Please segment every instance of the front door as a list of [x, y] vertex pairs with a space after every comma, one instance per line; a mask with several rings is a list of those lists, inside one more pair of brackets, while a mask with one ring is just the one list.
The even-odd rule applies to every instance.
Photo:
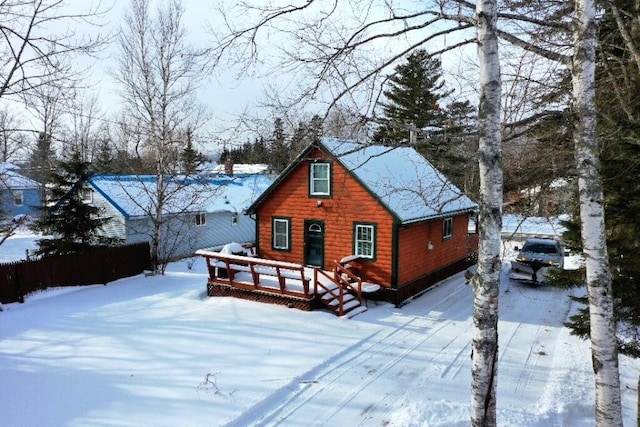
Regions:
[[324, 222], [316, 220], [305, 220], [305, 265], [318, 267], [322, 268], [324, 259]]

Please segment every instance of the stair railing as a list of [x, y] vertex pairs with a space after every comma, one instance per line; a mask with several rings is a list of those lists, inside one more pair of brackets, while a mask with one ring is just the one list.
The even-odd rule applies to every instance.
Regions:
[[[344, 297], [345, 289], [335, 278], [335, 271], [333, 275], [331, 275], [324, 271], [319, 268], [314, 268], [314, 291], [315, 295], [318, 295], [318, 287], [322, 289], [329, 294], [338, 301], [338, 307], [337, 316], [344, 316]], [[331, 289], [326, 286], [320, 282], [319, 277], [320, 275], [324, 277], [333, 283], [337, 285], [337, 288]]]
[[362, 297], [362, 292], [363, 284], [362, 280], [359, 276], [355, 275], [351, 269], [346, 267], [342, 264], [334, 260], [334, 275], [336, 284], [341, 288], [347, 288], [352, 290], [356, 295], [360, 304], [363, 302]]

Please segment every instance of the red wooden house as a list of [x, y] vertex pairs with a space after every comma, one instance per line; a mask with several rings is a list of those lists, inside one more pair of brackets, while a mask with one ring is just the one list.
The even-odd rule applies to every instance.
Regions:
[[397, 147], [374, 146], [328, 138], [324, 138], [305, 149], [246, 211], [256, 219], [257, 253], [263, 258], [302, 264], [331, 270], [335, 262], [352, 255], [358, 276], [367, 281], [381, 285], [380, 297], [397, 305], [438, 281], [469, 266], [473, 262], [478, 238], [469, 231], [469, 221], [478, 206], [450, 182], [413, 148], [407, 146]]

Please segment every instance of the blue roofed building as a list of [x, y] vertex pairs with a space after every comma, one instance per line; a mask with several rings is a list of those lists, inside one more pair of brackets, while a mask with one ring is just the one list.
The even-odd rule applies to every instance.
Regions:
[[243, 214], [247, 208], [272, 182], [265, 174], [232, 175], [220, 174], [206, 177], [170, 177], [158, 188], [156, 175], [97, 175], [90, 178], [83, 188], [83, 197], [86, 202], [101, 208], [103, 217], [110, 218], [103, 228], [103, 234], [107, 237], [119, 239], [127, 244], [151, 240], [158, 201], [162, 200], [161, 238], [159, 251], [162, 258], [175, 259], [192, 255], [198, 249], [217, 248], [231, 242], [250, 243], [255, 242], [255, 224], [253, 219]]
[[19, 167], [11, 163], [5, 162], [0, 162], [0, 218], [9, 219], [20, 218], [26, 216], [36, 218], [40, 216], [41, 210], [41, 187], [39, 183], [19, 173]]

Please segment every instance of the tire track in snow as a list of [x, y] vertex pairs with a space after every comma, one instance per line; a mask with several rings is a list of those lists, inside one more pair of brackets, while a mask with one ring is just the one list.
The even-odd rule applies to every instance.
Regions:
[[[418, 378], [415, 378], [411, 383], [413, 384], [417, 382], [428, 384], [439, 377], [442, 380], [447, 380], [454, 379], [461, 370], [465, 363], [470, 362], [470, 351], [472, 337], [469, 333], [472, 323], [471, 319], [465, 325], [464, 329], [460, 334], [456, 334], [448, 343], [426, 360], [424, 362], [428, 364], [435, 361], [442, 360], [442, 353], [450, 347], [457, 348], [454, 343], [465, 342], [457, 347], [461, 348], [456, 351], [452, 361], [446, 365], [439, 375], [437, 370], [426, 370], [421, 372]], [[406, 384], [402, 384], [387, 392], [384, 397], [375, 403], [368, 406], [362, 415], [362, 419], [358, 426], [386, 425], [389, 414], [394, 409], [397, 402], [403, 402], [409, 390], [415, 390], [415, 387]]]
[[[530, 396], [533, 401], [537, 400], [548, 382], [549, 370], [547, 366], [551, 361], [548, 357], [545, 349], [553, 349], [560, 334], [559, 329], [553, 327], [565, 321], [571, 306], [564, 291], [545, 287], [531, 287], [524, 284], [518, 284], [508, 281], [509, 286], [515, 293], [505, 311], [500, 313], [501, 318], [515, 318], [522, 319], [515, 323], [509, 323], [501, 320], [500, 329], [500, 347], [505, 350], [500, 352], [500, 365], [511, 371], [511, 377], [516, 379], [513, 391], [514, 395], [524, 397]], [[544, 303], [545, 311], [536, 310], [536, 304]], [[522, 350], [518, 353], [514, 349], [529, 349], [525, 354]], [[522, 312], [529, 313], [523, 317]], [[554, 313], [550, 318], [548, 313]]]
[[524, 395], [527, 390], [536, 369], [543, 354], [533, 349], [535, 345], [541, 342], [542, 335], [548, 335], [548, 328], [545, 334], [542, 328], [546, 329], [546, 327], [538, 327], [531, 347], [520, 371], [517, 382], [516, 381], [515, 392], [519, 395]]
[[[470, 291], [466, 285], [458, 285], [442, 298], [437, 299], [428, 309], [432, 312], [443, 306], [447, 311], [435, 317], [431, 315], [413, 317], [399, 327], [391, 329], [387, 328], [375, 333], [324, 362], [292, 381], [246, 411], [238, 418], [225, 425], [229, 427], [255, 425], [263, 426], [285, 424], [308, 404], [322, 394], [329, 394], [332, 400], [331, 411], [321, 418], [314, 421], [312, 425], [323, 425], [329, 421], [370, 385], [390, 371], [442, 330], [451, 325], [455, 321], [446, 319], [443, 314], [450, 314], [449, 318], [456, 318], [461, 313], [468, 311], [468, 306], [459, 294]], [[357, 367], [369, 367], [364, 379], [346, 390], [341, 380], [349, 375], [350, 371]], [[416, 336], [420, 338], [406, 348], [403, 344], [410, 339], [414, 340]], [[336, 403], [332, 402], [337, 396], [342, 396]], [[304, 424], [309, 425], [308, 419]]]
[[[371, 384], [389, 371], [403, 361], [416, 350], [421, 347], [435, 335], [445, 328], [451, 325], [455, 321], [449, 320], [440, 323], [437, 328], [430, 330], [429, 334], [425, 335], [414, 344], [399, 354], [395, 355], [393, 359], [377, 370], [375, 375], [372, 375], [365, 380], [361, 382], [354, 388], [334, 406], [332, 411], [328, 411], [326, 416], [314, 423], [314, 425], [319, 426], [325, 425], [329, 421], [354, 399], [355, 396], [362, 392]], [[428, 360], [432, 361], [438, 357], [434, 357]], [[369, 408], [375, 408], [375, 404]], [[403, 391], [406, 388], [402, 387]], [[385, 397], [389, 395], [387, 393]]]

